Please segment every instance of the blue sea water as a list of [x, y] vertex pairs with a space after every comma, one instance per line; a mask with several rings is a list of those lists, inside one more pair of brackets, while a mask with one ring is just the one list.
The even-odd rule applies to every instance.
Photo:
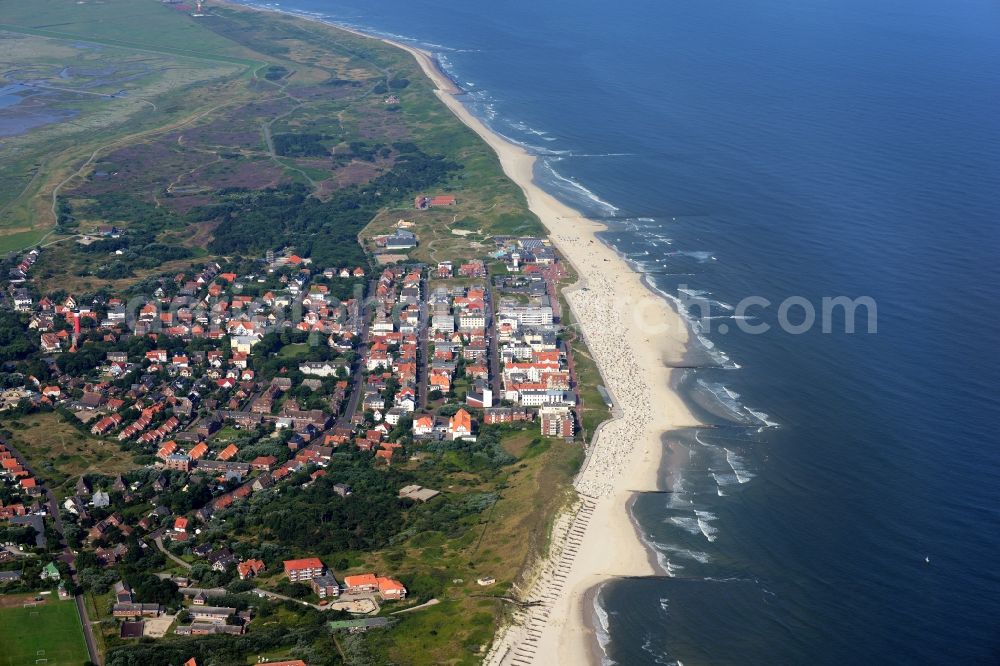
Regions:
[[[668, 295], [696, 294], [710, 301], [712, 318], [696, 324], [701, 338], [679, 387], [715, 427], [673, 433], [664, 440], [673, 473], [663, 479], [664, 492], [639, 495], [633, 513], [670, 576], [613, 581], [597, 597], [606, 613], [607, 660], [623, 664], [1000, 663], [1000, 323], [1000, 7], [992, 0], [663, 0], [511, 2], [487, 5], [447, 0], [295, 0], [281, 8], [311, 11], [336, 21], [409, 39], [433, 50], [468, 93], [466, 102], [498, 131], [533, 148], [543, 159], [538, 176], [555, 194], [609, 222], [606, 238]], [[839, 317], [832, 332], [745, 334], [730, 308], [749, 296], [763, 296], [776, 305], [742, 321], [777, 325], [777, 303], [798, 295], [819, 309], [822, 297], [871, 297], [877, 304], [877, 333], [845, 334]]]

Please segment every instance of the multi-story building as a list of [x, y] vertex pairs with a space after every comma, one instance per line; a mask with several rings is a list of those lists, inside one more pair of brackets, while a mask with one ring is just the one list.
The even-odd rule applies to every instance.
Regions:
[[507, 319], [516, 321], [519, 327], [528, 326], [547, 326], [553, 324], [553, 311], [550, 305], [540, 305], [536, 306], [526, 305], [521, 305], [503, 302], [498, 311], [498, 318], [502, 320]]
[[181, 454], [172, 454], [167, 456], [165, 463], [165, 469], [188, 472], [190, 471], [192, 462], [189, 456]]
[[541, 432], [544, 436], [570, 438], [574, 435], [574, 421], [572, 412], [569, 406], [565, 405], [544, 405], [539, 410]]
[[323, 599], [329, 597], [335, 597], [340, 595], [340, 585], [334, 576], [330, 574], [326, 574], [315, 577], [310, 580], [310, 585], [319, 598]]
[[309, 580], [323, 575], [325, 568], [323, 564], [319, 558], [313, 557], [293, 560], [288, 560], [283, 562], [284, 570], [290, 581], [295, 582]]

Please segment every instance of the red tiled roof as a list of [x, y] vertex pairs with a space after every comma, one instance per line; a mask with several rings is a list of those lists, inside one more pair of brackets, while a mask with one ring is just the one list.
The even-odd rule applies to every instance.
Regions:
[[463, 409], [461, 409], [451, 418], [449, 425], [452, 431], [463, 429], [471, 432], [471, 417], [469, 413]]
[[349, 588], [369, 585], [374, 586], [378, 586], [378, 578], [372, 573], [367, 573], [358, 575], [346, 576], [344, 579], [345, 586]]
[[230, 444], [217, 455], [219, 460], [227, 461], [236, 455], [239, 450], [234, 444]]
[[315, 557], [307, 558], [283, 561], [283, 565], [286, 572], [294, 570], [317, 568], [323, 568], [324, 565], [320, 559]]
[[386, 577], [378, 577], [377, 582], [380, 593], [384, 593], [388, 592], [397, 591], [405, 592], [406, 590], [405, 586], [397, 580]]

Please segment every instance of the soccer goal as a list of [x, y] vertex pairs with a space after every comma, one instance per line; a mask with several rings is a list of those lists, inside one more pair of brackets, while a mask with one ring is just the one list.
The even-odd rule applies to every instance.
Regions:
[[37, 602], [31, 601], [29, 602], [24, 602], [23, 604], [23, 608], [33, 608], [37, 606]]
[[47, 664], [49, 659], [45, 658], [40, 658], [35, 660], [36, 665], [37, 664]]

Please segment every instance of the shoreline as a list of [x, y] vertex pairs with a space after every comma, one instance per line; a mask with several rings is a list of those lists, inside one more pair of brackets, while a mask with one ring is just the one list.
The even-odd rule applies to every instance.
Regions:
[[495, 152], [504, 172], [523, 192], [529, 209], [542, 221], [554, 246], [577, 272], [578, 282], [562, 290], [614, 402], [612, 416], [596, 429], [583, 466], [574, 482], [580, 501], [555, 517], [548, 555], [524, 574], [525, 584], [518, 590], [523, 599], [545, 599], [499, 627], [484, 663], [500, 665], [513, 662], [600, 664], [603, 650], [589, 621], [598, 585], [614, 578], [664, 574], [654, 552], [646, 544], [629, 510], [636, 493], [660, 489], [661, 466], [668, 460], [661, 438], [668, 430], [701, 424], [675, 389], [675, 372], [666, 361], [684, 358], [689, 349], [689, 330], [683, 318], [625, 259], [596, 236], [606, 228], [543, 190], [535, 180], [536, 156], [489, 129], [457, 99], [464, 91], [442, 70], [433, 55], [422, 49], [301, 13], [234, 2], [243, 9], [280, 13], [316, 22], [404, 50], [415, 59], [444, 105]]
[[[545, 225], [555, 246], [577, 272], [579, 281], [563, 292], [580, 325], [580, 332], [615, 400], [615, 414], [596, 431], [588, 459], [574, 485], [584, 500], [571, 526], [586, 525], [579, 544], [554, 541], [540, 575], [523, 594], [533, 598], [557, 593], [555, 603], [546, 604], [547, 621], [538, 622], [539, 613], [528, 613], [517, 623], [500, 628], [485, 663], [506, 665], [516, 656], [537, 663], [602, 663], [603, 649], [589, 620], [598, 587], [611, 579], [626, 576], [665, 575], [653, 551], [647, 546], [629, 509], [637, 492], [660, 489], [660, 468], [666, 459], [660, 439], [667, 430], [700, 424], [674, 388], [674, 370], [665, 366], [665, 358], [682, 359], [688, 351], [688, 328], [682, 317], [618, 254], [595, 235], [607, 227], [589, 219], [542, 189], [534, 179], [537, 157], [489, 129], [455, 97], [462, 92], [428, 52], [393, 40], [378, 38], [411, 54], [434, 84], [438, 98], [496, 152], [505, 173], [524, 191], [529, 207]], [[624, 324], [622, 337], [605, 327], [606, 316], [613, 313]], [[562, 586], [545, 579], [545, 568], [566, 573]], [[639, 438], [630, 445], [610, 441], [623, 435]], [[659, 350], [648, 344], [654, 335], [662, 339]], [[630, 356], [642, 358], [635, 366], [624, 361]], [[616, 377], [627, 366], [636, 371]], [[616, 455], [625, 453], [624, 465]], [[661, 406], [654, 415], [652, 405]]]

